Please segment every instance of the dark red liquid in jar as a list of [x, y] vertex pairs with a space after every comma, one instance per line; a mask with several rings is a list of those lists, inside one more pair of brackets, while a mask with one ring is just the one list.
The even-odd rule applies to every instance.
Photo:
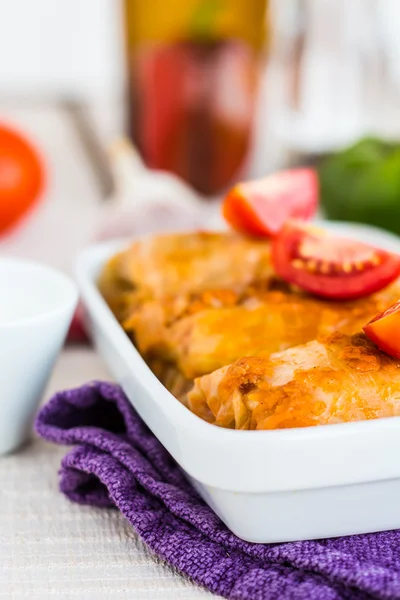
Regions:
[[131, 136], [149, 167], [170, 171], [181, 177], [202, 194], [212, 195], [221, 191], [239, 175], [247, 156], [251, 140], [257, 79], [257, 53], [244, 42], [227, 40], [215, 43], [181, 42], [166, 44], [145, 44], [136, 49], [129, 62], [130, 98], [129, 111]]

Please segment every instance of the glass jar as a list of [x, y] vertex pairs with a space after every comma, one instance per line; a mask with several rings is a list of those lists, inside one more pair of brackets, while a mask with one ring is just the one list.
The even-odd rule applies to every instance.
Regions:
[[265, 19], [267, 0], [195, 0], [146, 0], [125, 0], [125, 13], [127, 37], [129, 95], [128, 110], [130, 135], [149, 167], [170, 171], [180, 176], [202, 194], [212, 196], [226, 188], [232, 181], [243, 173], [251, 144], [260, 57], [265, 38]]

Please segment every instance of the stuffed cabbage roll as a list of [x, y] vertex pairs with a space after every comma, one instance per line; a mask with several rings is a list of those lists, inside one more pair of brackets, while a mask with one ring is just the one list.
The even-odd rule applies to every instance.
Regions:
[[363, 333], [350, 336], [336, 333], [320, 341], [313, 341], [267, 356], [241, 358], [232, 364], [195, 380], [194, 388], [188, 393], [188, 406], [196, 414], [211, 423], [228, 428], [266, 430], [310, 426], [380, 418], [400, 415], [400, 361], [383, 354]]

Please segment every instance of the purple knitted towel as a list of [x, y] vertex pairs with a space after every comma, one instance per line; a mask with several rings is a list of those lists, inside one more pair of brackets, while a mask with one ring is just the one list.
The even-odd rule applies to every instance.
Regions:
[[187, 481], [173, 459], [140, 419], [118, 386], [101, 382], [86, 385], [78, 389], [58, 393], [41, 411], [36, 422], [37, 431], [45, 439], [57, 443], [76, 446], [63, 459], [60, 474], [62, 491], [73, 501], [100, 507], [118, 507], [141, 537], [157, 555], [216, 594], [235, 600], [304, 600], [373, 599], [400, 599], [400, 531], [387, 532], [336, 539], [265, 545], [247, 543], [234, 536], [200, 498]]

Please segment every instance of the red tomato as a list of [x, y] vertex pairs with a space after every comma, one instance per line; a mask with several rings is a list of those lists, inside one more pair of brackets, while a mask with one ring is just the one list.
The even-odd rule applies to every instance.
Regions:
[[68, 333], [66, 341], [69, 344], [86, 344], [90, 343], [88, 334], [84, 325], [84, 317], [82, 305], [78, 303], [78, 306], [73, 317]]
[[388, 354], [397, 358], [400, 358], [400, 300], [382, 313], [378, 315], [367, 324], [363, 329], [365, 333], [380, 349]]
[[238, 184], [229, 192], [224, 201], [222, 209], [224, 217], [232, 227], [244, 233], [256, 236], [269, 237], [277, 234], [288, 219], [295, 218], [307, 220], [315, 214], [318, 206], [318, 178], [315, 170], [306, 168], [301, 168], [279, 172], [258, 180]]
[[295, 221], [289, 221], [272, 243], [272, 261], [277, 274], [287, 281], [294, 284], [307, 291], [321, 297], [340, 300], [353, 299], [368, 295], [383, 288], [400, 275], [400, 256], [381, 250], [357, 241], [339, 237]]
[[36, 151], [24, 137], [15, 131], [0, 124], [0, 233], [17, 223], [36, 201], [43, 187], [44, 173], [41, 161]]

